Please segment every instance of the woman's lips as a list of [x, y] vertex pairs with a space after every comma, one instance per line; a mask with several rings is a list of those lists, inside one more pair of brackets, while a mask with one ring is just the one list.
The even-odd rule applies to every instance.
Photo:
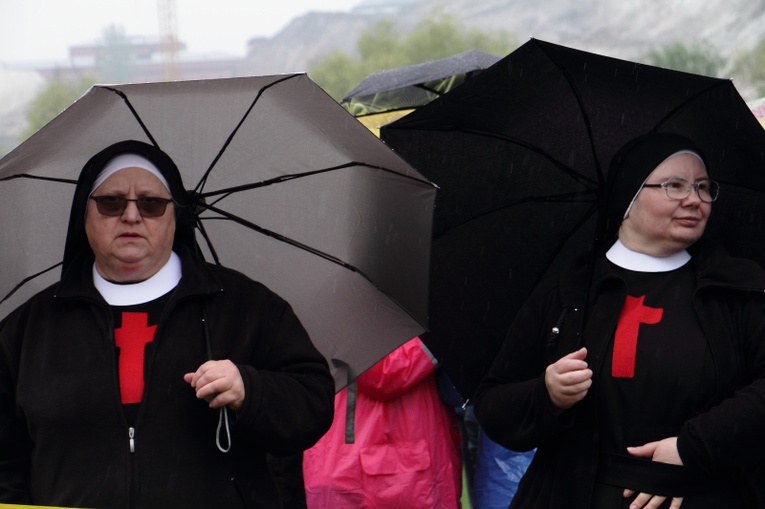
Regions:
[[686, 216], [684, 217], [676, 218], [676, 222], [677, 222], [682, 225], [687, 226], [696, 226], [701, 220], [701, 218], [690, 216]]

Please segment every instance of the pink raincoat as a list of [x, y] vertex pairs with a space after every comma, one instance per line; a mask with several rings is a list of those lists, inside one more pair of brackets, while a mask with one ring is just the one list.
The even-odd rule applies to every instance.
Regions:
[[439, 400], [434, 372], [436, 363], [419, 338], [414, 338], [399, 348], [362, 375], [352, 384], [338, 393], [335, 398], [335, 417], [331, 428], [316, 445], [304, 453], [304, 474], [308, 509], [388, 509], [398, 507], [413, 509], [451, 509], [460, 507], [461, 477], [461, 461], [455, 412]]

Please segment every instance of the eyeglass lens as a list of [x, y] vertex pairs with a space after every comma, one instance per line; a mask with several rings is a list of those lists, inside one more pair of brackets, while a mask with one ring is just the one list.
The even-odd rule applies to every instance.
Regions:
[[702, 180], [692, 183], [684, 179], [670, 179], [665, 182], [664, 187], [669, 198], [680, 200], [688, 197], [693, 187], [702, 201], [710, 203], [716, 200], [719, 192], [719, 185], [716, 181], [708, 180]]
[[142, 217], [159, 217], [164, 215], [167, 205], [172, 200], [158, 197], [140, 197], [136, 199], [130, 199], [120, 196], [90, 196], [96, 203], [98, 212], [103, 215], [108, 216], [121, 216], [127, 207], [128, 202], [135, 202], [139, 212]]

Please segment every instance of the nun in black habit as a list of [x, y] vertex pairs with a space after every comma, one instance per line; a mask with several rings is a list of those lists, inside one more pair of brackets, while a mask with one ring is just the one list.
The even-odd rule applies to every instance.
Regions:
[[540, 284], [512, 323], [501, 351], [477, 391], [475, 413], [487, 435], [509, 449], [523, 451], [538, 448], [510, 508], [554, 509], [675, 508], [739, 508], [764, 507], [765, 407], [765, 273], [753, 261], [729, 258], [718, 246], [704, 245], [703, 233], [719, 189], [700, 149], [682, 136], [655, 133], [636, 139], [619, 151], [610, 168], [607, 212], [600, 244], [575, 267]]
[[176, 165], [168, 156], [153, 146], [131, 140], [112, 145], [93, 157], [83, 168], [74, 196], [60, 281], [31, 298], [0, 323], [0, 502], [75, 507], [126, 508], [209, 507], [283, 507], [282, 497], [268, 463], [270, 455], [298, 455], [317, 441], [332, 423], [334, 384], [323, 356], [316, 350], [288, 303], [259, 283], [231, 270], [204, 262], [194, 240], [193, 210]]

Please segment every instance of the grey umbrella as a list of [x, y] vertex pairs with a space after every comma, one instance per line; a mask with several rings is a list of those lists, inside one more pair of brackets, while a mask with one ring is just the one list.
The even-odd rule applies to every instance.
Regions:
[[198, 239], [208, 259], [244, 273], [265, 284], [290, 302], [317, 346], [327, 358], [339, 389], [402, 343], [424, 331], [427, 315], [427, 277], [435, 187], [383, 144], [304, 74], [94, 87], [70, 107], [0, 161], [0, 259], [4, 260], [0, 280], [0, 318], [35, 292], [58, 280], [74, 183], [84, 163], [94, 154], [114, 142], [131, 139], [152, 143], [170, 155], [180, 169], [188, 190], [196, 193], [199, 229]]
[[347, 94], [341, 102], [355, 117], [413, 108], [423, 105], [459, 85], [476, 73], [491, 66], [498, 61], [501, 57], [479, 50], [475, 49], [440, 59], [413, 65], [382, 70], [376, 72], [366, 77]]

